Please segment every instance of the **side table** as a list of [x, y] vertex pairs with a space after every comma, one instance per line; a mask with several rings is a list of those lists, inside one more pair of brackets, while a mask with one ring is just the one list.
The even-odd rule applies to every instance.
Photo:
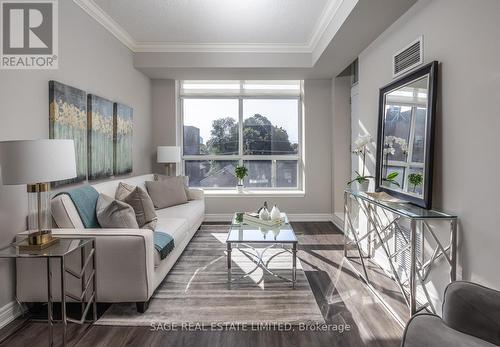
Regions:
[[[67, 343], [67, 326], [68, 322], [80, 324], [87, 322], [86, 318], [92, 306], [93, 316], [91, 322], [95, 322], [97, 318], [96, 289], [96, 247], [94, 238], [68, 238], [60, 237], [57, 243], [45, 249], [41, 250], [31, 251], [21, 250], [20, 245], [27, 243], [26, 239], [15, 242], [3, 248], [0, 248], [0, 258], [26, 259], [27, 258], [41, 258], [46, 259], [47, 271], [47, 293], [48, 315], [47, 319], [49, 331], [49, 346], [54, 346], [54, 323], [59, 322], [53, 318], [53, 305], [54, 301], [53, 292], [53, 287], [52, 260], [55, 259], [59, 261], [61, 278], [61, 321], [63, 328], [63, 334], [62, 338], [64, 347]], [[82, 316], [78, 319], [74, 319], [67, 316], [66, 305], [68, 298], [76, 302], [80, 302], [82, 307]], [[80, 251], [80, 269], [76, 271], [66, 266], [66, 259], [70, 254]], [[81, 282], [81, 293], [72, 293], [67, 290], [66, 281], [66, 276], [71, 276]]]

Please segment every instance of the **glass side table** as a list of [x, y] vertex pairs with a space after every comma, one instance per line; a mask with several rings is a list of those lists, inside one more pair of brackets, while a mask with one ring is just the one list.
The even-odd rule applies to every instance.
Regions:
[[[59, 260], [61, 279], [61, 321], [63, 328], [63, 345], [66, 346], [67, 342], [67, 326], [68, 322], [80, 324], [87, 322], [86, 318], [91, 306], [93, 313], [92, 322], [97, 321], [96, 286], [96, 250], [94, 238], [76, 238], [58, 237], [59, 242], [42, 250], [29, 251], [20, 249], [20, 246], [26, 243], [27, 239], [20, 240], [0, 249], [0, 258], [27, 259], [31, 259], [38, 258], [46, 260], [47, 274], [47, 293], [48, 315], [47, 319], [49, 330], [49, 346], [53, 346], [54, 342], [54, 331], [53, 326], [56, 321], [53, 316], [53, 290], [52, 259]], [[76, 302], [81, 302], [82, 314], [80, 319], [74, 319], [67, 316], [66, 305], [68, 298]], [[81, 293], [76, 294], [68, 291], [66, 287], [66, 276], [71, 276], [81, 282]], [[76, 252], [80, 252], [80, 269], [76, 271], [66, 266], [66, 257]]]

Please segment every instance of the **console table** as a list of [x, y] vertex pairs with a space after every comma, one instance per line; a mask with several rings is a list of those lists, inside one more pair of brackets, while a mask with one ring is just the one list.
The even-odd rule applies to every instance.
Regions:
[[[52, 261], [54, 258], [60, 267], [61, 305], [62, 340], [64, 347], [67, 343], [67, 326], [68, 322], [80, 324], [87, 322], [86, 318], [91, 306], [93, 317], [91, 321], [95, 322], [97, 318], [96, 295], [96, 267], [95, 238], [70, 238], [58, 237], [58, 242], [53, 245], [41, 250], [28, 251], [20, 249], [20, 245], [26, 243], [27, 239], [20, 240], [0, 249], [0, 258], [26, 259], [29, 258], [41, 258], [46, 260], [47, 282], [47, 293], [48, 315], [47, 319], [49, 334], [49, 346], [53, 346], [54, 342], [54, 331], [53, 326], [56, 321], [53, 316], [53, 280]], [[72, 300], [81, 304], [82, 313], [80, 319], [75, 319], [68, 317], [66, 310], [67, 297]], [[66, 274], [81, 282], [80, 292], [76, 293], [72, 293], [67, 289], [66, 282]], [[78, 270], [67, 266], [66, 259], [68, 256], [79, 251], [80, 262]]]
[[[437, 211], [424, 209], [408, 203], [389, 202], [379, 199], [377, 193], [370, 193], [355, 191], [347, 189], [344, 193], [344, 231], [345, 235], [344, 254], [347, 259], [355, 258], [360, 260], [362, 267], [362, 271], [359, 275], [374, 293], [378, 293], [376, 289], [371, 285], [365, 262], [366, 258], [372, 258], [375, 249], [380, 249], [388, 262], [392, 276], [398, 285], [412, 315], [423, 309], [427, 309], [435, 313], [429, 294], [424, 284], [439, 259], [444, 258], [450, 268], [450, 281], [456, 281], [457, 255], [457, 216], [447, 214]], [[432, 222], [440, 221], [449, 225], [449, 237], [444, 241], [439, 236]], [[402, 278], [397, 260], [409, 255], [410, 270], [402, 269], [407, 278]], [[354, 213], [355, 208], [358, 212], [358, 216], [365, 216], [367, 225], [360, 225], [358, 217], [358, 226], [353, 222], [356, 217]], [[427, 301], [421, 304], [417, 299], [417, 288], [419, 284]], [[400, 241], [391, 243], [391, 239], [397, 236]], [[353, 250], [357, 255], [351, 256], [347, 253]]]

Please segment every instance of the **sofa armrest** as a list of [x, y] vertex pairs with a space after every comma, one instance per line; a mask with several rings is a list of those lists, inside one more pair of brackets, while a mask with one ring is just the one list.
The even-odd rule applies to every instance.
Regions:
[[443, 319], [446, 324], [452, 328], [459, 331], [482, 339], [500, 346], [500, 292], [474, 283], [462, 281], [457, 281], [449, 284], [446, 289], [444, 294], [443, 309]]
[[[153, 232], [148, 229], [105, 229], [52, 229], [54, 236], [74, 238], [83, 237], [93, 237], [96, 241], [96, 260], [97, 300], [101, 302], [116, 302], [147, 301], [154, 292], [154, 251]], [[43, 259], [21, 259], [17, 260], [18, 296], [22, 301], [42, 301], [46, 296], [46, 286], [39, 284], [46, 282], [46, 270]], [[59, 280], [60, 272], [57, 264], [53, 266], [54, 276], [53, 288], [57, 290], [54, 294], [56, 300], [60, 298]], [[79, 268], [79, 251], [67, 257], [69, 266]], [[18, 236], [22, 237], [23, 233]]]
[[188, 195], [188, 199], [191, 200], [204, 200], [204, 193], [203, 189], [197, 188], [189, 188]]

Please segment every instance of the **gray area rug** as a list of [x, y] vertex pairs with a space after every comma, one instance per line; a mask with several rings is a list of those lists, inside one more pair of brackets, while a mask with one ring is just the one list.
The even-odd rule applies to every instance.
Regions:
[[[113, 304], [98, 321], [97, 325], [149, 326], [156, 323], [169, 324], [180, 324], [184, 323], [206, 325], [217, 323], [230, 324], [243, 324], [282, 323], [297, 324], [302, 323], [323, 324], [324, 320], [300, 263], [297, 258], [297, 277], [296, 290], [292, 289], [291, 283], [278, 279], [259, 268], [249, 276], [235, 283], [228, 290], [225, 248], [228, 225], [203, 225], [186, 248], [171, 271], [152, 297], [149, 308], [144, 314], [137, 313], [135, 304]], [[233, 249], [232, 264], [234, 279], [256, 267], [250, 258], [238, 249]], [[269, 267], [278, 274], [291, 279], [291, 268], [292, 260], [291, 253], [285, 252], [272, 258]], [[280, 251], [279, 249], [268, 249], [265, 259]]]

